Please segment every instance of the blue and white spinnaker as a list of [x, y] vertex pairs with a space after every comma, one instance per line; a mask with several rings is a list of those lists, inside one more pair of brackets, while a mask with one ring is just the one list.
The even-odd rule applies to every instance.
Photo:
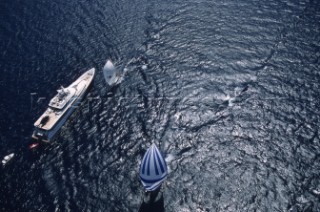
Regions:
[[156, 146], [155, 144], [152, 144], [147, 151], [144, 156], [140, 166], [140, 171], [139, 173], [141, 181], [144, 187], [147, 191], [153, 191], [160, 187], [162, 183], [166, 178], [168, 173], [167, 169], [167, 165], [164, 159], [159, 150]]

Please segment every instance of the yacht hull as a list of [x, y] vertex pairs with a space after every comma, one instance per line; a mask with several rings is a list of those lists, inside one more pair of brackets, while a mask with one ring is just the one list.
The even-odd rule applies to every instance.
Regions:
[[[73, 83], [68, 87], [64, 90], [75, 89], [74, 96], [70, 97], [64, 108], [59, 108], [57, 109], [50, 107], [40, 117], [35, 123], [35, 129], [32, 135], [32, 138], [46, 142], [50, 142], [59, 130], [61, 128], [71, 115], [81, 103], [81, 102], [87, 93], [92, 83], [95, 73], [95, 69], [91, 69], [86, 72]], [[47, 119], [45, 124], [42, 123], [44, 119]], [[51, 102], [49, 105], [50, 106]]]

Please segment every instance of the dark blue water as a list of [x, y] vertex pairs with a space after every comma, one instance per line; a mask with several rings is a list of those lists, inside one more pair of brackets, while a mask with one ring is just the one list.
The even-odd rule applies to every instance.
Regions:
[[[2, 211], [138, 211], [143, 191], [138, 176], [138, 168], [143, 155], [152, 142], [156, 143], [166, 155], [170, 171], [164, 190], [164, 209], [168, 211], [320, 211], [320, 141], [319, 137], [320, 115], [319, 86], [320, 78], [320, 2], [315, 0], [290, 1], [286, 0], [260, 1], [256, 0], [222, 1], [197, 0], [193, 1], [95, 1], [1, 0], [0, 7], [0, 158], [14, 151], [17, 156], [5, 167], [1, 168], [0, 181], [0, 207]], [[55, 140], [50, 144], [33, 153], [27, 149], [35, 120], [40, 116], [60, 85], [67, 86], [92, 66], [98, 69], [94, 84], [86, 99], [60, 131]], [[102, 67], [107, 59], [111, 59], [119, 69], [127, 69], [122, 83], [112, 88], [108, 87], [103, 79]]]

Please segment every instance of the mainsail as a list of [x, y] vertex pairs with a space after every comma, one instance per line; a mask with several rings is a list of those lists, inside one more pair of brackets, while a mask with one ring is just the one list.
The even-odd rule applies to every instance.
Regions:
[[139, 173], [141, 181], [144, 187], [147, 191], [153, 191], [160, 187], [162, 183], [166, 178], [168, 173], [166, 163], [158, 148], [157, 148], [155, 144], [152, 144], [147, 151], [144, 156], [140, 166], [140, 171]]

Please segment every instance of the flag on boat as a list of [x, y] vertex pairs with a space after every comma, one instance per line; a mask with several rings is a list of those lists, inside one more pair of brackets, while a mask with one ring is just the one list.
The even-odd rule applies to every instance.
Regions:
[[158, 148], [157, 148], [155, 144], [152, 144], [148, 149], [144, 156], [140, 166], [140, 171], [139, 173], [141, 181], [144, 187], [147, 191], [153, 191], [160, 187], [162, 183], [166, 178], [168, 173], [166, 163]]

